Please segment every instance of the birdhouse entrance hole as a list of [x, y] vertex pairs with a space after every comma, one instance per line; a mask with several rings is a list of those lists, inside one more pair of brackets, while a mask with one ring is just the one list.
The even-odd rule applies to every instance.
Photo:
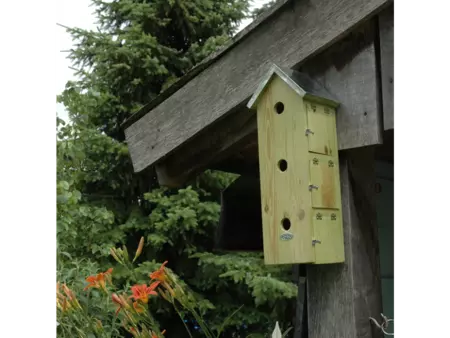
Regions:
[[278, 166], [280, 170], [281, 171], [283, 172], [287, 170], [287, 165], [288, 167], [287, 161], [283, 159], [282, 159], [278, 162]]
[[279, 114], [283, 113], [284, 109], [284, 104], [281, 102], [277, 102], [274, 107], [277, 114]]
[[282, 222], [282, 226], [284, 230], [288, 231], [290, 229], [291, 225], [291, 223], [289, 219], [287, 218], [283, 218], [281, 224]]

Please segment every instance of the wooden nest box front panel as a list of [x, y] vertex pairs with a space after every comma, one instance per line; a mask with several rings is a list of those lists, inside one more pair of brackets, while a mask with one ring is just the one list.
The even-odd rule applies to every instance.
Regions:
[[274, 65], [249, 102], [248, 107], [257, 109], [258, 138], [264, 254], [266, 264], [291, 264], [312, 263], [316, 264], [337, 263], [344, 261], [344, 248], [339, 171], [336, 124], [336, 110], [338, 103], [321, 87], [303, 74], [291, 70], [285, 71]]

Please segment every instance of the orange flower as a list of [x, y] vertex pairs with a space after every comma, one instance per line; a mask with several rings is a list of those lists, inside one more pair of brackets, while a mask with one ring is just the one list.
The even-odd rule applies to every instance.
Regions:
[[169, 282], [171, 281], [170, 277], [167, 273], [165, 269], [165, 265], [169, 262], [165, 261], [158, 270], [150, 274], [149, 276], [152, 280], [156, 280], [160, 281], [162, 285], [170, 294], [170, 295], [175, 296], [175, 292]]
[[165, 270], [165, 266], [168, 262], [169, 261], [165, 261], [158, 270], [150, 274], [149, 277], [152, 279], [157, 280], [161, 282], [165, 282], [167, 278], [167, 275]]
[[132, 286], [131, 288], [133, 295], [128, 298], [133, 298], [137, 301], [138, 300], [144, 303], [148, 303], [148, 296], [151, 295], [157, 295], [157, 294], [154, 290], [159, 284], [159, 282], [156, 282], [147, 287], [147, 285], [145, 284]]
[[105, 278], [109, 283], [113, 282], [111, 280], [111, 276], [113, 269], [111, 268], [104, 272], [100, 272], [99, 274], [87, 277], [86, 280], [89, 284], [83, 289], [86, 290], [92, 287], [95, 288], [102, 289], [106, 292], [106, 285]]
[[145, 308], [136, 301], [134, 302], [133, 303], [133, 307], [137, 313], [143, 313], [145, 310]]

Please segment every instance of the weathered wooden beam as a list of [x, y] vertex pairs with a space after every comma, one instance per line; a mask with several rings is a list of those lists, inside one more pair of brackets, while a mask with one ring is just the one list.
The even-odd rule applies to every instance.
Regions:
[[[255, 112], [250, 110], [245, 107], [241, 107], [239, 111], [226, 117], [194, 138], [189, 142], [184, 143], [177, 151], [169, 155], [161, 161], [155, 166], [158, 177], [159, 184], [163, 186], [174, 187], [179, 187], [191, 178], [208, 168], [220, 169], [224, 170], [220, 164], [221, 162], [226, 166], [234, 163], [224, 162], [226, 159], [237, 152], [245, 150], [246, 147], [257, 147], [257, 137]], [[228, 170], [232, 172], [235, 170]]]
[[394, 6], [388, 6], [390, 7], [380, 13], [378, 17], [379, 21], [380, 56], [381, 78], [382, 97], [383, 105], [384, 130], [389, 130], [394, 128], [394, 51]]
[[[125, 129], [126, 137], [135, 172], [139, 172], [158, 161], [195, 136], [206, 127], [219, 120], [248, 100], [256, 88], [261, 78], [265, 74], [272, 63], [282, 67], [291, 68], [313, 57], [349, 33], [352, 29], [380, 11], [386, 5], [392, 0], [317, 0], [313, 2], [302, 0], [292, 0], [248, 33], [243, 41], [224, 53], [211, 64], [151, 111]], [[367, 140], [362, 141], [357, 137], [351, 142], [341, 143], [349, 148], [366, 145]], [[350, 130], [354, 135], [358, 135], [359, 130]], [[366, 126], [370, 128], [370, 122], [368, 118]]]
[[[381, 107], [379, 95], [379, 81], [376, 61], [375, 42], [375, 20], [362, 25], [341, 41], [302, 65], [300, 70], [308, 74], [328, 90], [340, 103], [337, 113], [337, 129], [339, 150], [365, 145], [381, 144], [382, 140], [382, 126]], [[257, 135], [256, 114], [248, 109], [243, 107], [202, 131], [199, 135], [186, 142], [160, 163], [166, 167], [165, 174], [160, 176], [160, 184], [167, 185], [170, 181], [183, 183], [183, 177], [190, 177], [207, 168], [214, 168], [238, 173], [257, 172], [257, 161], [253, 161], [249, 164], [245, 159], [237, 162], [235, 156], [230, 162], [228, 155], [237, 152], [242, 152], [244, 146], [248, 148], [253, 145], [256, 151], [250, 156], [257, 156]], [[171, 180], [162, 179], [169, 176]]]
[[381, 296], [381, 282], [379, 261], [378, 232], [376, 221], [375, 184], [375, 170], [374, 149], [370, 148], [357, 149], [345, 152], [341, 155], [340, 161], [343, 221], [344, 225], [345, 254], [346, 260], [344, 264], [320, 265], [314, 265], [308, 266], [307, 275], [308, 284], [307, 293], [308, 320], [309, 338], [336, 337], [382, 337], [381, 332], [370, 324], [369, 317], [378, 318], [382, 311]]
[[381, 104], [379, 96], [379, 81], [375, 46], [376, 32], [375, 20], [371, 20], [355, 29], [351, 34], [316, 57], [301, 65], [300, 70], [308, 74], [327, 89], [337, 100], [340, 104], [337, 114], [338, 149], [342, 150], [378, 144], [382, 143], [382, 130]]

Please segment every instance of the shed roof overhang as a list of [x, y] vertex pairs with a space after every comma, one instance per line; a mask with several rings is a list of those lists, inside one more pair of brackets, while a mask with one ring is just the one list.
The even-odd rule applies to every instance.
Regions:
[[[228, 44], [202, 62], [154, 100], [133, 115], [124, 124], [126, 138], [135, 172], [140, 172], [150, 167], [155, 167], [161, 184], [175, 187], [205, 168], [213, 168], [242, 173], [257, 171], [257, 134], [255, 112], [245, 106], [270, 68], [274, 64], [287, 69], [304, 68], [318, 78], [341, 104], [340, 122], [343, 131], [339, 141], [340, 150], [381, 143], [381, 133], [376, 127], [383, 121], [378, 115], [379, 106], [376, 98], [378, 94], [375, 52], [376, 23], [370, 23], [372, 18], [390, 4], [393, 0], [317, 0], [313, 3], [305, 0], [279, 0], [273, 7], [264, 13], [245, 29], [232, 38]], [[348, 97], [364, 96], [348, 105]], [[339, 51], [334, 47], [339, 40]], [[358, 115], [364, 113], [365, 119]], [[335, 89], [337, 82], [340, 87]]]

